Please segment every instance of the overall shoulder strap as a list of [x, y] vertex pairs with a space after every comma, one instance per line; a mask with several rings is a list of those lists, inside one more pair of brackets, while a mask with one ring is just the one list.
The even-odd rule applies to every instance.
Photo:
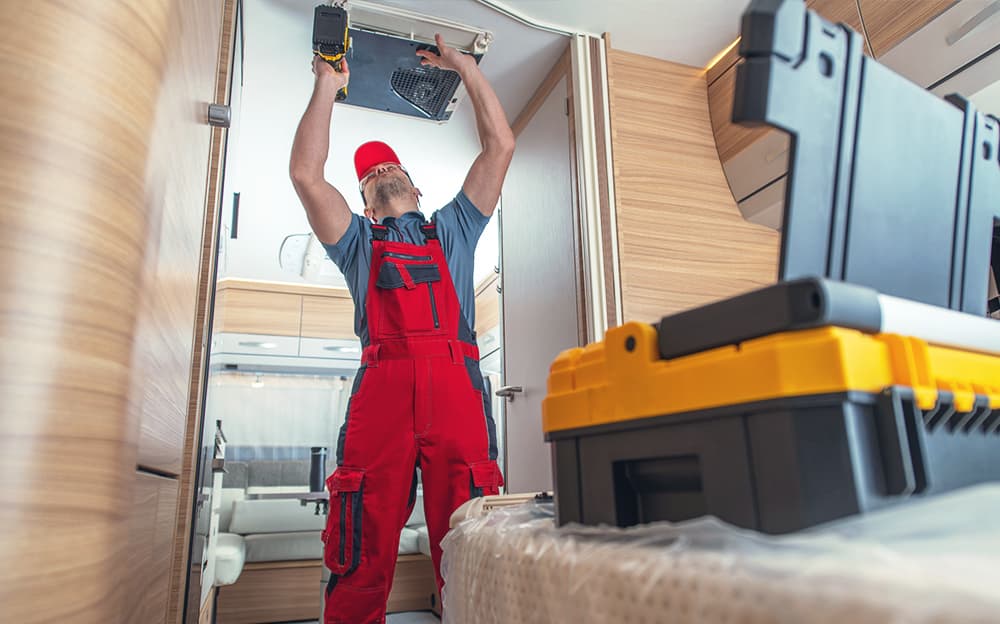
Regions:
[[376, 224], [371, 225], [372, 241], [383, 241], [387, 240], [388, 236], [388, 228], [384, 225]]
[[425, 240], [426, 241], [435, 240], [439, 239], [438, 238], [435, 221], [433, 219], [428, 222], [421, 225], [420, 228]]

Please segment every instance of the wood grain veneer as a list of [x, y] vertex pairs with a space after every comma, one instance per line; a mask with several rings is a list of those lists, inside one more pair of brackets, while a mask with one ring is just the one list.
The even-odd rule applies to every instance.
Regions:
[[146, 176], [156, 168], [154, 150], [169, 59], [181, 3], [168, 0], [72, 3], [41, 0], [0, 11], [0, 95], [4, 111], [0, 118], [0, 336], [0, 475], [0, 553], [0, 598], [4, 622], [119, 622], [125, 603], [126, 548], [135, 474], [138, 419], [129, 399], [137, 316], [141, 299], [148, 234], [156, 221], [148, 210], [153, 191]]
[[609, 55], [612, 138], [624, 320], [655, 321], [663, 316], [771, 283], [777, 278], [778, 236], [774, 231], [744, 221], [728, 188], [719, 162], [709, 117], [706, 84], [702, 70], [643, 56], [612, 50]]
[[[165, 621], [174, 624], [181, 624], [186, 618], [188, 622], [201, 621], [199, 596], [194, 597], [184, 612], [185, 589], [189, 574], [191, 528], [194, 521], [192, 510], [194, 506], [194, 479], [200, 453], [199, 436], [202, 425], [202, 401], [207, 353], [206, 347], [210, 341], [209, 328], [214, 300], [217, 241], [216, 231], [224, 173], [223, 167], [228, 129], [214, 128], [212, 132], [205, 217], [202, 233], [200, 271], [187, 409], [182, 457], [183, 462], [179, 479], [179, 502], [177, 506], [170, 577], [170, 587]], [[214, 101], [220, 103], [229, 102], [236, 21], [236, 0], [224, 0], [216, 78]], [[212, 601], [207, 601], [205, 607], [210, 613]]]
[[[911, 34], [915, 32], [956, 3], [956, 0], [859, 0], [861, 13], [875, 58], [879, 58]], [[987, 2], [980, 2], [985, 6]]]

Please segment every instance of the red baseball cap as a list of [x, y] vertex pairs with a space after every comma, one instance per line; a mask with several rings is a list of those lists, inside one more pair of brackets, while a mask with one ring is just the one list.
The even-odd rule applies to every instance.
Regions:
[[393, 163], [399, 165], [400, 161], [394, 151], [386, 144], [379, 141], [371, 141], [363, 144], [356, 150], [354, 157], [354, 161], [357, 174], [359, 181], [374, 167], [380, 164], [387, 163]]

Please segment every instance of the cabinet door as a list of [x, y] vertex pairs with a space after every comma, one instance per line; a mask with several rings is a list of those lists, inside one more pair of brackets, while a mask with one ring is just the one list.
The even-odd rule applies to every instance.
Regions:
[[215, 332], [221, 332], [289, 336], [299, 336], [302, 307], [302, 295], [274, 292], [226, 288], [220, 291], [216, 305]]
[[223, 1], [185, 0], [157, 5], [170, 7], [172, 17], [169, 38], [157, 44], [168, 54], [157, 96], [157, 114], [149, 144], [144, 206], [135, 211], [147, 220], [142, 286], [137, 304], [132, 374], [132, 417], [140, 423], [137, 463], [169, 475], [182, 473], [184, 444], [200, 285], [202, 281], [201, 265], [206, 217], [206, 194], [213, 129], [201, 120], [206, 102], [214, 102], [223, 8]]
[[[950, 0], [924, 0], [908, 3], [880, 0], [833, 0], [809, 0], [807, 6], [830, 21], [845, 24], [865, 37], [865, 53], [873, 56], [898, 73], [926, 87], [996, 44], [995, 32], [987, 28], [972, 29], [952, 45], [946, 41], [986, 18], [989, 7], [985, 2], [954, 2]], [[738, 50], [737, 45], [707, 70], [709, 106], [718, 153], [731, 190], [745, 218], [759, 224], [780, 229], [783, 209], [783, 196], [790, 140], [785, 133], [769, 127], [753, 128], [744, 127], [731, 122]]]
[[345, 289], [342, 296], [320, 296], [304, 295], [302, 299], [302, 314], [301, 337], [327, 338], [353, 340], [356, 338], [354, 331], [354, 305], [349, 295]]
[[[946, 87], [942, 94], [953, 93], [972, 94], [997, 80], [996, 61], [989, 60], [997, 56], [997, 45], [1000, 40], [1000, 2], [967, 1], [958, 3], [925, 25], [918, 21], [921, 28], [897, 44], [880, 57], [880, 62], [912, 81], [925, 88], [937, 85]], [[930, 13], [929, 7], [941, 3], [929, 2], [919, 4], [923, 12], [914, 11], [902, 14], [886, 22], [885, 29], [898, 25], [899, 21], [908, 18], [912, 20]], [[872, 19], [878, 19], [885, 11], [879, 2], [862, 3], [862, 7], [871, 4]], [[911, 21], [905, 25], [911, 27], [915, 24]]]
[[[783, 199], [776, 204], [773, 199], [778, 191], [784, 188], [783, 178], [787, 174], [790, 139], [786, 133], [770, 127], [747, 127], [731, 122], [736, 76], [736, 66], [739, 61], [738, 45], [707, 70], [709, 109], [718, 152], [730, 189], [742, 212], [749, 221], [774, 228], [780, 228]], [[863, 35], [864, 31], [856, 0], [809, 0], [807, 6], [831, 22], [843, 23]], [[870, 54], [866, 43], [865, 53]]]
[[[909, 36], [924, 26], [951, 6], [957, 4], [954, 0], [923, 0], [907, 2], [880, 0], [859, 0], [858, 4], [875, 58], [879, 58]], [[974, 14], [977, 10], [985, 8], [988, 3], [980, 1], [963, 2], [964, 9]]]
[[125, 575], [127, 589], [125, 622], [140, 622], [152, 624], [164, 621], [168, 602], [168, 586], [171, 570], [178, 499], [178, 484], [176, 480], [153, 475], [142, 471], [136, 471], [135, 476], [134, 493], [129, 521], [128, 542], [128, 568]]
[[734, 65], [708, 87], [709, 110], [718, 153], [735, 200], [739, 202], [770, 182], [784, 175], [787, 170], [787, 158], [789, 146], [788, 134], [770, 127], [749, 127], [731, 122], [736, 78], [736, 69]]

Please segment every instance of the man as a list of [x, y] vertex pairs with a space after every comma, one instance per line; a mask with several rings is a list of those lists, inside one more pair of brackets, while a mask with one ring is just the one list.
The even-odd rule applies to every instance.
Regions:
[[350, 74], [346, 59], [339, 73], [317, 56], [313, 59], [314, 92], [296, 133], [289, 172], [314, 232], [345, 276], [355, 304], [355, 329], [365, 348], [337, 448], [337, 468], [327, 482], [330, 493], [329, 517], [323, 534], [325, 563], [332, 573], [326, 594], [325, 623], [383, 622], [402, 528], [412, 510], [416, 485], [415, 467], [421, 468], [425, 511], [437, 581], [440, 589], [440, 541], [447, 531], [450, 513], [471, 497], [496, 493], [503, 482], [496, 461], [496, 434], [482, 380], [475, 343], [473, 265], [475, 246], [497, 203], [514, 148], [514, 138], [499, 101], [473, 58], [445, 45], [439, 34], [436, 38], [439, 53], [417, 51], [421, 64], [459, 72], [475, 112], [481, 148], [456, 198], [426, 221], [419, 211], [419, 193], [391, 147], [379, 142], [365, 143], [353, 157], [365, 206], [364, 217], [352, 213], [340, 192], [325, 181], [323, 173], [329, 147], [330, 120], [336, 92], [347, 84]]

